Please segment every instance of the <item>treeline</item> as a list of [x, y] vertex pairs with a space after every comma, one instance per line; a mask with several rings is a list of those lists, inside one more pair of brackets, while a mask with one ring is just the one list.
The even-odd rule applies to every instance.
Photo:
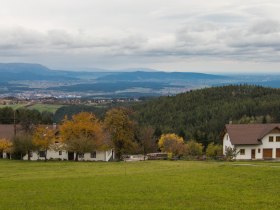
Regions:
[[[141, 154], [146, 155], [147, 153], [161, 151], [167, 153], [169, 158], [179, 158], [197, 159], [202, 157], [203, 153], [203, 145], [193, 140], [185, 142], [183, 138], [171, 133], [163, 134], [158, 138], [155, 134], [155, 130], [150, 127], [141, 126], [131, 118], [132, 113], [130, 109], [122, 108], [112, 108], [106, 112], [104, 120], [98, 119], [94, 114], [87, 112], [81, 112], [72, 116], [71, 118], [65, 118], [58, 128], [44, 125], [38, 125], [27, 131], [22, 131], [16, 135], [11, 141], [7, 139], [0, 139], [0, 156], [4, 152], [9, 154], [9, 157], [22, 159], [27, 153], [27, 159], [30, 160], [32, 152], [36, 152], [45, 157], [45, 162], [47, 159], [47, 154], [49, 150], [59, 151], [64, 150], [76, 153], [75, 161], [78, 161], [78, 156], [98, 150], [106, 150], [114, 148], [117, 160], [121, 160], [125, 154]], [[210, 158], [216, 158], [222, 155], [222, 147], [213, 143], [208, 145], [206, 151], [206, 155]]]
[[231, 85], [229, 86], [215, 87], [202, 89], [180, 94], [172, 97], [163, 97], [139, 104], [133, 107], [137, 121], [142, 125], [149, 125], [156, 129], [157, 133], [167, 133], [174, 132], [186, 140], [194, 139], [206, 145], [212, 142], [221, 143], [220, 139], [220, 135], [225, 125], [231, 121], [234, 123], [265, 123], [280, 122], [280, 89], [266, 88], [258, 86], [244, 85]]
[[29, 130], [20, 131], [10, 142], [8, 139], [0, 139], [0, 156], [3, 152], [12, 153], [14, 157], [21, 158], [27, 154], [30, 160], [30, 152], [33, 151], [43, 152], [46, 160], [48, 150], [65, 150], [77, 153], [76, 154], [76, 160], [78, 160], [78, 155], [97, 150], [104, 150], [114, 148], [117, 159], [121, 159], [124, 154], [145, 154], [149, 152], [154, 152], [158, 150], [154, 134], [154, 130], [148, 127], [139, 127], [138, 125], [131, 117], [132, 112], [128, 109], [124, 108], [112, 108], [106, 112], [104, 119], [101, 120], [93, 114], [89, 112], [81, 112], [70, 117], [66, 117], [57, 128], [44, 125], [38, 125]]
[[13, 124], [14, 122], [18, 124], [18, 123], [27, 124], [52, 124], [54, 115], [50, 112], [45, 111], [41, 112], [37, 110], [31, 110], [24, 108], [14, 109], [10, 107], [3, 107], [5, 108], [0, 108], [0, 123], [3, 124]]

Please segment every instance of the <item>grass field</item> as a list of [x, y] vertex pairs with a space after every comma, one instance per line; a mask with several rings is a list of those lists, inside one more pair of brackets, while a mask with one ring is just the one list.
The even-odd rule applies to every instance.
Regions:
[[0, 108], [9, 107], [14, 108], [12, 109], [17, 109], [26, 107], [26, 105], [29, 110], [30, 109], [34, 109], [39, 111], [40, 112], [47, 111], [53, 113], [55, 113], [57, 109], [58, 109], [64, 105], [48, 104], [36, 104], [29, 106], [28, 107], [27, 104], [15, 104], [13, 105], [0, 105]]
[[49, 111], [47, 112], [55, 113], [57, 109], [60, 109], [58, 108], [62, 107], [62, 105], [48, 104], [35, 104], [27, 108], [30, 109], [34, 109], [40, 111], [38, 112]]
[[229, 163], [219, 162], [164, 161], [126, 162], [115, 162], [111, 163], [95, 162], [29, 162], [0, 160], [0, 209], [117, 209], [131, 209], [135, 210], [142, 209], [255, 209], [280, 209], [280, 163], [256, 163], [256, 165], [248, 165], [242, 162], [233, 162]]
[[26, 105], [24, 104], [14, 104], [12, 105], [0, 105], [0, 108], [10, 107], [14, 109], [17, 109], [22, 108]]

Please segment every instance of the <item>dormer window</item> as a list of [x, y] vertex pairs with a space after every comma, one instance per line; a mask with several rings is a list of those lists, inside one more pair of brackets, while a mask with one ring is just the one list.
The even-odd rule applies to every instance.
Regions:
[[273, 142], [274, 141], [274, 137], [273, 136], [269, 136], [269, 142]]
[[280, 136], [276, 136], [276, 142], [280, 142]]

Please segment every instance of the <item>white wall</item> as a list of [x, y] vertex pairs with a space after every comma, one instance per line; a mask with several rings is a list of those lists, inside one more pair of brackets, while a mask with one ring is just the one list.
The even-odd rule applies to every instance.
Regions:
[[225, 156], [225, 151], [226, 147], [229, 147], [234, 148], [234, 147], [231, 143], [230, 138], [228, 134], [229, 133], [226, 133], [223, 138], [223, 153]]
[[82, 158], [78, 157], [78, 160], [81, 161], [109, 161], [110, 157], [110, 156], [112, 153], [112, 149], [105, 151], [96, 151], [96, 156], [95, 158], [91, 158], [91, 153], [84, 153], [84, 157]]
[[[61, 150], [62, 154], [60, 156], [59, 151], [52, 150], [48, 150], [47, 153], [47, 159], [50, 160], [48, 159], [53, 159], [68, 160], [68, 152], [64, 150]], [[31, 156], [30, 160], [45, 160], [45, 157], [41, 157], [39, 156], [39, 152], [37, 151], [33, 151], [32, 154], [32, 158]], [[28, 160], [28, 155], [26, 154], [23, 158], [23, 160]]]
[[252, 159], [251, 154], [251, 150], [254, 149], [255, 149], [255, 159], [262, 159], [262, 150], [261, 148], [261, 153], [258, 153], [258, 148], [262, 147], [259, 145], [237, 145], [235, 146], [238, 152], [239, 151], [242, 149], [246, 150], [245, 151], [245, 154], [240, 154], [240, 151], [238, 154], [236, 158], [236, 159], [243, 160], [247, 160]]

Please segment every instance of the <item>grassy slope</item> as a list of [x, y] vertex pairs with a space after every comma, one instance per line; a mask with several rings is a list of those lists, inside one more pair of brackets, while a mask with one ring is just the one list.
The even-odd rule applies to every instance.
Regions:
[[1, 160], [0, 165], [0, 209], [134, 209], [251, 209], [280, 209], [279, 191], [280, 181], [279, 177], [280, 171], [280, 163], [259, 164], [259, 166], [239, 166], [232, 163], [169, 161], [152, 161], [129, 163], [103, 163], [99, 162], [95, 163], [83, 162], [79, 163], [69, 162], [31, 162], [7, 161]]

